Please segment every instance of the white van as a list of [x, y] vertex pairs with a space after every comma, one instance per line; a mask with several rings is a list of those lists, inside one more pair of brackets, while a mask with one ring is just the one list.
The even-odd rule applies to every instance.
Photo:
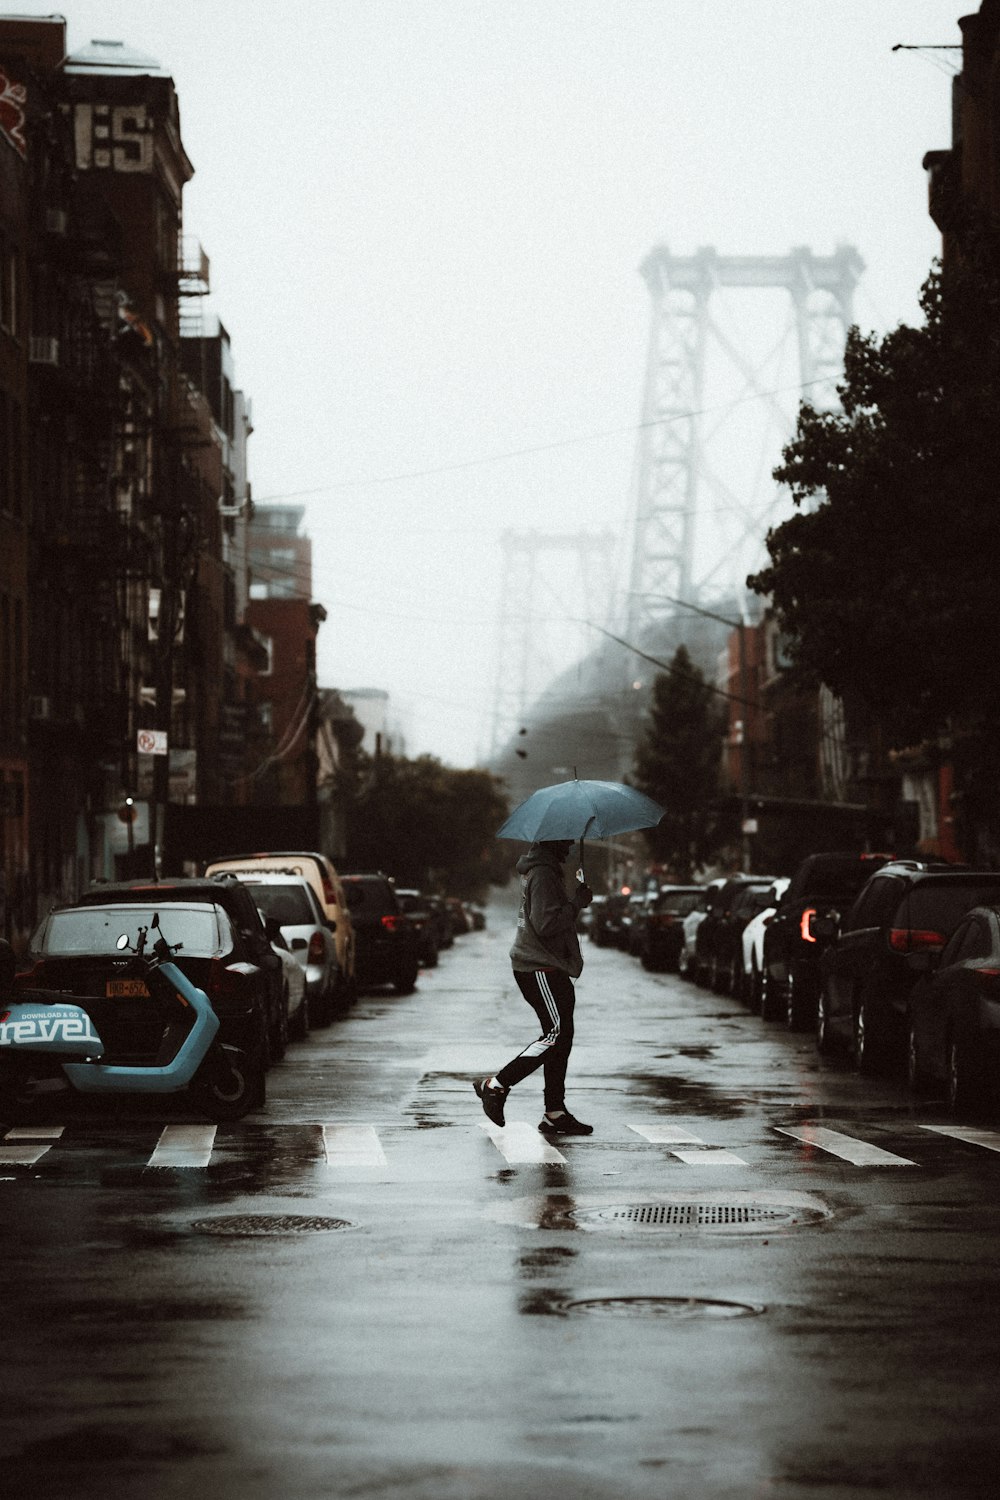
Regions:
[[335, 937], [339, 975], [338, 984], [343, 991], [338, 997], [338, 1009], [352, 1002], [357, 992], [355, 974], [355, 936], [340, 877], [333, 863], [323, 854], [311, 851], [268, 851], [220, 858], [209, 862], [204, 873], [209, 876], [224, 872], [240, 875], [264, 871], [297, 875], [305, 878], [314, 890]]

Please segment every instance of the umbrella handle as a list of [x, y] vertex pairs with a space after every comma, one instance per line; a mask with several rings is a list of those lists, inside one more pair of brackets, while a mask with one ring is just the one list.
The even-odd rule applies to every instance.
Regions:
[[579, 841], [580, 849], [580, 876], [583, 883], [586, 884], [585, 871], [585, 859], [584, 846], [586, 834], [590, 827], [596, 819], [596, 815], [593, 815], [588, 821]]

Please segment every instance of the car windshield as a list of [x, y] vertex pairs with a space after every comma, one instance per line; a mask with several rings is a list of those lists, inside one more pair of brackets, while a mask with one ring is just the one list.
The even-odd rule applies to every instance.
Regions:
[[247, 881], [246, 885], [258, 907], [264, 915], [277, 921], [280, 926], [303, 926], [315, 923], [317, 919], [305, 888], [297, 883], [281, 884], [259, 883]]
[[[46, 956], [69, 955], [114, 955], [117, 951], [117, 939], [124, 933], [134, 949], [140, 927], [150, 928], [159, 907], [116, 904], [106, 906], [88, 906], [52, 912], [42, 925], [33, 950]], [[219, 911], [211, 905], [185, 907], [171, 902], [169, 908], [162, 913], [162, 934], [173, 945], [179, 943], [184, 956], [215, 957], [225, 951]], [[150, 931], [147, 940], [148, 945], [157, 934]]]
[[348, 907], [354, 914], [379, 916], [392, 914], [398, 910], [393, 889], [385, 881], [349, 878], [344, 881], [345, 896]]
[[990, 904], [1000, 899], [1000, 875], [981, 882], [949, 879], [940, 883], [922, 882], [915, 887], [901, 904], [893, 920], [895, 926], [919, 930], [933, 930], [949, 936], [966, 912], [977, 906]]
[[701, 893], [696, 891], [687, 893], [671, 893], [661, 897], [657, 907], [658, 911], [671, 913], [679, 915], [686, 915], [698, 908], [701, 900]]

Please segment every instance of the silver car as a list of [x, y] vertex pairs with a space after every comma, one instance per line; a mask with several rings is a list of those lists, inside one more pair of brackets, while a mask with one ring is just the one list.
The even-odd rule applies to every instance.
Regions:
[[308, 880], [298, 875], [262, 871], [258, 872], [237, 872], [240, 882], [247, 886], [265, 921], [270, 918], [277, 922], [292, 955], [305, 970], [305, 1027], [299, 1027], [300, 1035], [310, 1026], [326, 1026], [332, 1021], [339, 989], [335, 937]]

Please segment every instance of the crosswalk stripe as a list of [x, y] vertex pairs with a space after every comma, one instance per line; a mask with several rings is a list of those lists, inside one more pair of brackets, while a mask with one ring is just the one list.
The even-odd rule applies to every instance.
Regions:
[[798, 1129], [775, 1127], [777, 1131], [856, 1165], [885, 1166], [916, 1166], [914, 1162], [866, 1142], [827, 1128], [815, 1125], [807, 1125]]
[[705, 1144], [702, 1138], [680, 1127], [671, 1124], [649, 1123], [636, 1124], [628, 1123], [627, 1128], [653, 1144], [669, 1144], [680, 1143]]
[[151, 1167], [201, 1168], [209, 1166], [215, 1140], [217, 1127], [213, 1125], [176, 1125], [165, 1127], [147, 1165]]
[[18, 1146], [0, 1146], [0, 1165], [11, 1165], [32, 1166], [52, 1148], [47, 1144], [25, 1144]]
[[552, 1164], [566, 1163], [566, 1158], [530, 1125], [523, 1122], [513, 1122], [502, 1128], [483, 1122], [480, 1127], [488, 1133], [497, 1149], [509, 1164], [543, 1163]]
[[4, 1140], [31, 1140], [35, 1141], [60, 1139], [66, 1127], [59, 1125], [39, 1125], [14, 1127], [7, 1130], [4, 1135]]
[[321, 1127], [326, 1162], [329, 1167], [378, 1166], [387, 1165], [387, 1160], [375, 1127], [370, 1125], [340, 1125], [328, 1124]]
[[704, 1146], [696, 1150], [676, 1149], [669, 1153], [686, 1163], [694, 1165], [748, 1165], [745, 1159], [725, 1149]]
[[1000, 1152], [1000, 1133], [976, 1127], [968, 1127], [933, 1125], [920, 1125], [921, 1129], [982, 1147], [995, 1152]]

